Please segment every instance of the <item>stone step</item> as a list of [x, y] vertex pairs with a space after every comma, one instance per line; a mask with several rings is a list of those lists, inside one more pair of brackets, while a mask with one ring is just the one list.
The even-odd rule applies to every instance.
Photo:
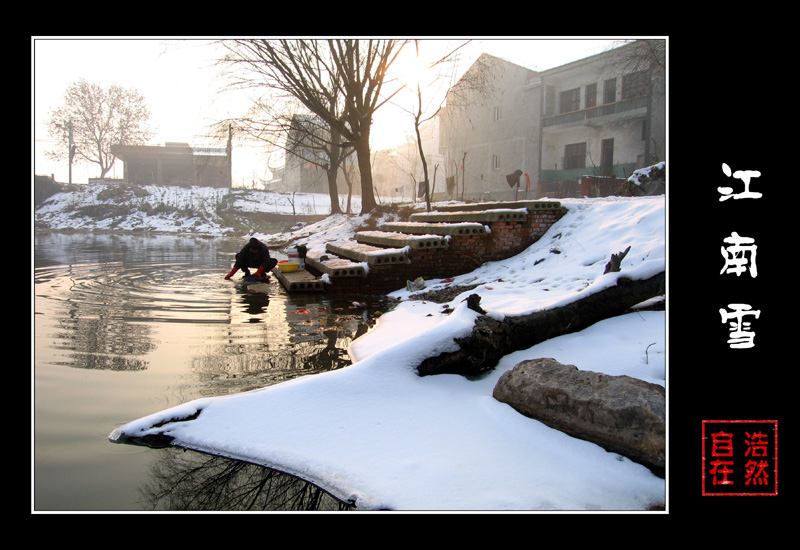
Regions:
[[531, 212], [537, 210], [551, 210], [561, 208], [561, 203], [557, 201], [537, 200], [522, 200], [520, 201], [488, 202], [478, 203], [470, 203], [446, 205], [441, 205], [437, 206], [437, 211], [442, 212], [456, 212], [477, 211], [503, 209], [515, 209], [524, 208]]
[[275, 267], [272, 272], [288, 292], [311, 291], [320, 291], [324, 290], [324, 286], [322, 282], [306, 270], [300, 270], [292, 272], [281, 272], [279, 268]]
[[482, 235], [487, 233], [486, 227], [480, 223], [440, 223], [418, 222], [388, 222], [380, 226], [386, 231], [412, 234], [417, 235], [424, 235], [428, 234], [442, 236], [457, 236]]
[[354, 237], [357, 242], [382, 247], [390, 247], [401, 248], [408, 247], [415, 250], [447, 248], [449, 244], [447, 237], [432, 234], [414, 235], [405, 233], [385, 231], [363, 231], [356, 233]]
[[520, 222], [525, 220], [529, 213], [527, 208], [518, 208], [516, 209], [506, 208], [487, 210], [476, 211], [456, 211], [450, 212], [440, 211], [417, 213], [411, 215], [409, 219], [413, 222], [446, 223], [471, 222], [491, 223], [494, 222]]
[[336, 256], [320, 255], [319, 256], [308, 254], [305, 259], [306, 265], [315, 269], [321, 273], [326, 274], [332, 277], [365, 277], [367, 273], [363, 263], [357, 263], [347, 259]]
[[408, 248], [385, 248], [377, 247], [353, 241], [339, 241], [326, 243], [326, 251], [357, 262], [366, 262], [369, 266], [399, 264], [400, 263], [404, 264], [409, 262], [408, 255]]

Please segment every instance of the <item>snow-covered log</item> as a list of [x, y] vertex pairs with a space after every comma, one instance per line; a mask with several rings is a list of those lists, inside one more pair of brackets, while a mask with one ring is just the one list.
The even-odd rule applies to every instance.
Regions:
[[560, 307], [538, 311], [528, 315], [509, 317], [499, 320], [487, 315], [480, 315], [470, 335], [456, 340], [460, 348], [458, 351], [443, 353], [425, 360], [416, 368], [420, 376], [449, 373], [469, 376], [478, 375], [494, 368], [502, 357], [510, 353], [528, 348], [554, 337], [582, 330], [602, 320], [619, 315], [634, 306], [648, 299], [665, 294], [665, 272], [661, 272], [646, 279], [637, 280], [625, 277], [620, 277], [616, 284]]

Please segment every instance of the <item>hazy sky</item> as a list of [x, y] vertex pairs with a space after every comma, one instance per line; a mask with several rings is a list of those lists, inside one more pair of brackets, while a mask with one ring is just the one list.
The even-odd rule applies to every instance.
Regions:
[[[222, 85], [211, 39], [108, 38], [34, 37], [31, 42], [32, 76], [32, 167], [35, 174], [54, 175], [58, 181], [68, 181], [68, 167], [66, 162], [55, 163], [45, 158], [42, 152], [55, 144], [47, 132], [45, 124], [51, 110], [62, 104], [66, 87], [80, 78], [106, 87], [112, 84], [136, 88], [144, 97], [151, 112], [150, 122], [156, 132], [151, 144], [162, 145], [168, 141], [188, 142], [192, 145], [224, 146], [210, 142], [206, 137], [208, 126], [216, 120], [244, 113], [247, 100], [220, 92]], [[482, 51], [534, 70], [544, 70], [605, 51], [623, 37], [540, 39], [516, 38], [475, 38], [464, 51], [459, 70], [466, 70]], [[402, 142], [404, 133], [411, 131], [411, 120], [388, 109], [383, 113], [379, 110], [375, 125], [376, 149]], [[235, 146], [234, 151], [234, 183], [267, 177], [262, 154], [253, 147]], [[73, 165], [73, 182], [81, 183], [99, 175], [97, 166]], [[446, 37], [427, 44], [439, 48], [456, 45], [470, 38]], [[118, 163], [108, 176], [122, 178], [122, 164]]]

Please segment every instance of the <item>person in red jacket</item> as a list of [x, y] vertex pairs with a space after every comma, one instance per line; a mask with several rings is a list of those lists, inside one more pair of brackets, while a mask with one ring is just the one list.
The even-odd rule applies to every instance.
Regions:
[[249, 241], [235, 257], [235, 263], [233, 269], [225, 276], [225, 280], [230, 279], [240, 268], [244, 273], [244, 277], [250, 276], [249, 268], [256, 268], [256, 276], [262, 276], [277, 265], [277, 259], [271, 258], [267, 246], [255, 238], [251, 238]]

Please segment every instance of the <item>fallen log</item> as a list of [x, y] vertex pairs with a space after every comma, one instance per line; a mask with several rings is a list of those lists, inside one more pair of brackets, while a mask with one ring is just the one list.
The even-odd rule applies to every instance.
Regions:
[[622, 314], [636, 304], [665, 293], [665, 273], [661, 272], [647, 279], [636, 280], [620, 276], [616, 285], [588, 295], [566, 305], [521, 316], [507, 317], [501, 321], [485, 315], [478, 316], [470, 336], [456, 339], [460, 350], [445, 353], [426, 359], [416, 368], [420, 376], [439, 374], [459, 374], [467, 376], [479, 375], [494, 368], [502, 357], [510, 353], [528, 348], [554, 337], [582, 330], [602, 320]]

